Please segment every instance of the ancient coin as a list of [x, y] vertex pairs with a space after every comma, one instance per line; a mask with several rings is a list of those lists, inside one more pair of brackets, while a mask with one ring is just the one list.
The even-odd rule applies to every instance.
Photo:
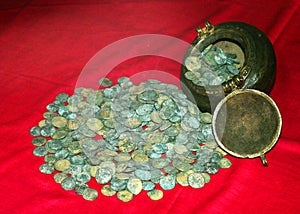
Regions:
[[159, 183], [161, 187], [165, 190], [170, 190], [174, 188], [176, 183], [175, 177], [172, 175], [166, 175], [168, 176], [164, 176], [160, 178]]
[[120, 190], [117, 194], [118, 199], [124, 202], [128, 202], [132, 200], [133, 198], [133, 194], [127, 190], [122, 190], [121, 192]]
[[46, 148], [47, 147], [42, 146], [38, 146], [40, 147], [36, 147], [33, 151], [33, 154], [36, 156], [40, 157], [44, 156], [48, 154], [48, 152]]
[[101, 189], [101, 193], [106, 196], [112, 196], [116, 194], [116, 191], [112, 189], [111, 189], [110, 185], [104, 185]]
[[71, 164], [69, 160], [65, 159], [60, 160], [56, 161], [54, 165], [55, 169], [62, 172], [66, 170], [70, 167], [70, 163]]
[[62, 181], [63, 180], [68, 177], [67, 174], [63, 173], [58, 173], [54, 175], [54, 179], [56, 183], [61, 183]]
[[53, 126], [58, 127], [56, 128], [61, 128], [66, 126], [67, 124], [67, 119], [61, 116], [55, 116], [57, 117], [53, 117], [51, 122]]
[[103, 128], [103, 123], [101, 122], [102, 121], [96, 118], [89, 118], [86, 123], [86, 124], [89, 129], [93, 131], [97, 131]]
[[103, 167], [105, 168], [99, 168], [96, 173], [95, 177], [96, 181], [100, 184], [105, 184], [109, 182], [112, 178], [113, 173], [112, 169], [108, 167]]
[[61, 185], [64, 190], [72, 190], [74, 189], [76, 184], [74, 179], [71, 177], [67, 177], [61, 181]]
[[82, 194], [82, 195], [85, 200], [89, 200], [91, 201], [95, 200], [98, 196], [98, 192], [94, 189], [90, 188], [85, 188], [85, 189]]
[[200, 188], [204, 186], [205, 182], [204, 178], [201, 173], [193, 173], [188, 175], [188, 180], [189, 186], [191, 186], [193, 188]]
[[39, 171], [45, 174], [52, 174], [54, 171], [54, 167], [51, 165], [47, 164], [43, 164], [39, 167]]
[[219, 166], [222, 168], [229, 168], [232, 164], [228, 158], [222, 158], [219, 162]]
[[148, 192], [147, 193], [147, 194], [151, 200], [159, 200], [163, 198], [163, 192], [160, 190], [152, 190]]
[[137, 195], [142, 191], [142, 181], [140, 179], [136, 178], [131, 178], [128, 180], [127, 187], [127, 188], [132, 194]]
[[101, 78], [99, 81], [99, 85], [106, 87], [107, 87], [112, 85], [112, 81], [110, 79], [106, 78]]

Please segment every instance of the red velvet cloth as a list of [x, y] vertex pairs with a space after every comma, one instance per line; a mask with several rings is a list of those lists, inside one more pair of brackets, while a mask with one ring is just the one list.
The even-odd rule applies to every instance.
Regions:
[[[1, 116], [0, 129], [1, 142], [0, 157], [0, 213], [7, 213], [300, 213], [300, 136], [299, 132], [300, 110], [300, 72], [299, 68], [300, 44], [299, 26], [300, 22], [299, 0], [254, 0], [250, 1], [226, 0], [175, 1], [167, 0], [130, 1], [64, 0], [16, 0], [0, 2], [0, 70], [1, 80], [0, 101]], [[28, 131], [41, 120], [47, 104], [53, 101], [58, 93], [65, 92], [72, 94], [78, 78], [87, 62], [99, 51], [115, 42], [130, 36], [149, 34], [167, 35], [191, 43], [196, 35], [194, 28], [208, 20], [215, 24], [228, 21], [238, 21], [250, 23], [265, 32], [273, 44], [277, 58], [277, 71], [276, 80], [271, 96], [277, 103], [282, 115], [283, 125], [281, 137], [272, 151], [266, 155], [270, 165], [264, 168], [259, 159], [242, 159], [229, 157], [233, 164], [231, 168], [222, 170], [211, 178], [211, 182], [201, 189], [194, 189], [177, 185], [175, 189], [164, 192], [164, 198], [158, 201], [151, 201], [144, 191], [128, 203], [121, 202], [115, 197], [106, 197], [100, 194], [95, 201], [87, 201], [72, 191], [65, 191], [53, 180], [53, 176], [40, 173], [38, 169], [43, 162], [42, 158], [33, 156], [32, 152], [34, 147], [31, 143], [32, 138]], [[147, 70], [163, 70], [178, 78], [181, 64], [161, 56], [142, 56], [126, 60], [114, 68], [110, 74], [114, 81], [120, 76], [125, 75], [129, 76]], [[118, 50], [115, 57], [130, 51], [131, 47]], [[172, 44], [164, 48], [172, 50]], [[100, 185], [93, 185], [99, 189]]]

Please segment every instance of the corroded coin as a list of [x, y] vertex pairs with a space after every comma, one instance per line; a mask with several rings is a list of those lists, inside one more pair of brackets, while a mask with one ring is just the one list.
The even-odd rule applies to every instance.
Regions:
[[42, 164], [39, 168], [40, 172], [41, 172], [45, 174], [52, 174], [54, 171], [54, 167], [52, 165], [46, 164]]
[[70, 167], [71, 164], [69, 160], [65, 159], [60, 160], [56, 161], [54, 165], [55, 169], [62, 172], [66, 170]]
[[56, 159], [54, 154], [48, 154], [44, 156], [44, 161], [49, 164], [52, 165], [58, 160]]
[[127, 188], [132, 194], [137, 195], [142, 191], [142, 181], [140, 179], [136, 178], [130, 178], [127, 184]]
[[112, 187], [109, 185], [104, 185], [101, 189], [101, 193], [106, 196], [112, 196], [116, 194], [116, 191], [110, 188]]
[[163, 192], [160, 190], [155, 189], [157, 190], [152, 190], [148, 192], [147, 193], [147, 194], [151, 200], [159, 200], [163, 198]]
[[93, 177], [97, 176], [96, 175], [96, 173], [99, 168], [99, 166], [91, 166], [90, 171], [90, 175]]
[[175, 178], [173, 175], [169, 175], [165, 176], [164, 175], [161, 179], [160, 177], [159, 183], [161, 187], [165, 190], [170, 190], [174, 188], [176, 183]]
[[150, 116], [151, 120], [155, 123], [159, 124], [163, 121], [162, 120], [159, 115], [159, 112], [155, 111], [153, 111]]
[[98, 192], [94, 189], [90, 188], [85, 188], [85, 189], [82, 194], [82, 195], [85, 200], [89, 200], [91, 201], [95, 200], [98, 196]]
[[100, 184], [105, 184], [109, 182], [112, 178], [113, 172], [111, 168], [106, 167], [104, 168], [99, 168], [96, 173], [95, 177], [96, 181]]
[[219, 162], [219, 166], [222, 168], [229, 168], [232, 164], [228, 158], [222, 158]]
[[182, 144], [178, 143], [175, 143], [174, 147], [174, 151], [178, 154], [183, 154], [187, 152], [188, 152], [188, 150], [186, 146]]
[[211, 182], [210, 181], [211, 179], [209, 174], [207, 173], [201, 173], [204, 179], [205, 183]]
[[48, 154], [48, 152], [46, 148], [47, 147], [42, 146], [38, 146], [40, 147], [36, 147], [33, 151], [33, 154], [36, 156], [40, 157], [44, 156]]
[[176, 176], [176, 181], [182, 186], [187, 186], [189, 185], [188, 180], [188, 176], [193, 173], [194, 173], [193, 170], [189, 170], [187, 171], [178, 173]]
[[101, 168], [107, 168], [111, 169], [112, 174], [114, 175], [116, 171], [116, 166], [114, 162], [109, 160], [103, 162], [98, 166]]
[[63, 173], [58, 173], [54, 175], [54, 179], [56, 183], [61, 183], [62, 181], [63, 180], [68, 177], [67, 174]]
[[141, 150], [137, 150], [133, 152], [132, 155], [132, 159], [137, 162], [141, 163], [145, 163], [148, 162], [149, 159], [147, 155]]
[[115, 160], [118, 162], [122, 162], [129, 161], [131, 158], [130, 154], [125, 152], [122, 152], [118, 154], [114, 157], [114, 161]]
[[103, 128], [103, 123], [101, 122], [102, 121], [96, 118], [89, 118], [86, 123], [87, 126], [90, 130], [94, 131], [98, 131]]
[[129, 117], [131, 118], [126, 119], [125, 124], [125, 126], [129, 128], [134, 129], [140, 126], [141, 124], [141, 120], [138, 120], [140, 119], [133, 117]]
[[55, 116], [57, 117], [53, 117], [51, 122], [53, 126], [58, 127], [56, 128], [61, 128], [66, 126], [67, 124], [67, 119], [65, 117], [59, 116]]
[[112, 81], [110, 79], [103, 77], [105, 78], [101, 78], [98, 82], [99, 82], [99, 85], [106, 87], [107, 87], [112, 85]]
[[76, 184], [74, 179], [72, 177], [68, 177], [66, 178], [61, 181], [61, 185], [64, 190], [72, 190], [74, 189]]
[[201, 121], [203, 121], [205, 123], [211, 123], [212, 119], [212, 115], [209, 113], [201, 113], [200, 116]]
[[70, 119], [69, 121], [68, 119], [67, 126], [70, 130], [75, 130], [79, 128], [80, 124], [78, 120], [74, 119]]
[[128, 139], [123, 139], [119, 141], [118, 144], [119, 148], [121, 152], [130, 152], [135, 149], [135, 144], [131, 141]]
[[204, 178], [201, 173], [193, 173], [188, 175], [188, 180], [189, 186], [191, 186], [193, 188], [202, 188], [204, 186], [205, 182]]
[[128, 202], [132, 200], [133, 198], [133, 194], [127, 190], [122, 190], [121, 192], [120, 190], [117, 194], [118, 199], [124, 202]]
[[67, 136], [68, 132], [65, 130], [58, 130], [52, 135], [52, 139], [62, 139]]
[[32, 139], [32, 144], [36, 146], [40, 146], [44, 145], [47, 141], [46, 138], [41, 137], [37, 137]]
[[135, 176], [140, 179], [143, 180], [149, 180], [151, 179], [151, 175], [150, 171], [146, 170], [138, 169], [135, 171]]
[[68, 145], [68, 148], [67, 148], [70, 153], [75, 154], [79, 154], [82, 150], [82, 148], [79, 141], [74, 141]]
[[40, 136], [40, 134], [41, 128], [37, 126], [35, 126], [30, 129], [30, 134], [33, 136]]

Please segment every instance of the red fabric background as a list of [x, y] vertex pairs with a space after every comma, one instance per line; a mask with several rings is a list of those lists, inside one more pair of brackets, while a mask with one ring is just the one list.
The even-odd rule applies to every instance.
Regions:
[[[1, 144], [0, 155], [0, 213], [7, 213], [300, 213], [300, 136], [299, 132], [300, 110], [300, 71], [299, 67], [300, 45], [300, 23], [299, 2], [295, 0], [218, 0], [185, 1], [157, 0], [140, 1], [136, 0], [125, 1], [69, 0], [22, 0], [6, 1], [0, 2], [0, 74], [1, 80], [0, 99], [0, 140]], [[230, 157], [233, 163], [231, 168], [222, 170], [216, 175], [212, 176], [211, 182], [201, 189], [177, 186], [174, 190], [164, 191], [164, 199], [157, 201], [151, 201], [144, 191], [128, 203], [123, 203], [115, 197], [105, 197], [100, 194], [98, 199], [92, 202], [86, 201], [72, 191], [65, 191], [53, 181], [53, 176], [41, 174], [38, 169], [44, 159], [31, 155], [34, 147], [31, 143], [32, 138], [29, 134], [29, 129], [40, 121], [46, 105], [52, 101], [58, 93], [65, 92], [72, 94], [79, 75], [85, 65], [97, 52], [113, 42], [131, 36], [149, 33], [169, 35], [190, 43], [196, 35], [194, 28], [208, 19], [214, 24], [229, 21], [241, 21], [254, 25], [267, 34], [273, 44], [277, 57], [277, 77], [271, 96], [277, 103], [282, 113], [283, 127], [280, 139], [275, 147], [267, 156], [269, 167], [263, 167], [259, 159], [241, 159]], [[110, 74], [113, 79], [125, 74], [129, 75], [146, 70], [161, 70], [169, 72], [179, 78], [180, 64], [166, 58], [154, 56], [144, 56], [127, 60], [115, 68]], [[125, 49], [119, 53], [129, 51]]]

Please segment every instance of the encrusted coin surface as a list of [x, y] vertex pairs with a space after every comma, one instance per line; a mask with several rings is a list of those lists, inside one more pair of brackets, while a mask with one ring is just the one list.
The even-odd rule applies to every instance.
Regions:
[[142, 181], [140, 179], [136, 178], [133, 178], [129, 179], [129, 180], [127, 184], [127, 189], [132, 193], [135, 195], [139, 194], [142, 190]]
[[109, 185], [104, 185], [101, 189], [101, 193], [106, 196], [112, 196], [116, 194], [116, 191], [110, 188], [112, 187]]
[[83, 198], [87, 200], [93, 201], [94, 200], [98, 197], [98, 193], [95, 189], [89, 188], [85, 188], [85, 189], [82, 194]]
[[147, 194], [151, 200], [159, 200], [163, 198], [163, 192], [160, 190], [152, 190], [148, 192], [147, 193]]
[[56, 170], [63, 172], [63, 171], [67, 170], [70, 166], [71, 165], [70, 161], [66, 159], [61, 159], [63, 160], [57, 160], [59, 161], [55, 162], [54, 166]]
[[128, 202], [132, 200], [133, 198], [133, 194], [127, 190], [122, 190], [118, 192], [117, 195], [118, 199], [124, 202]]
[[204, 178], [201, 173], [193, 173], [189, 175], [188, 176], [188, 180], [189, 186], [193, 187], [194, 188], [200, 188], [204, 186], [205, 182]]

